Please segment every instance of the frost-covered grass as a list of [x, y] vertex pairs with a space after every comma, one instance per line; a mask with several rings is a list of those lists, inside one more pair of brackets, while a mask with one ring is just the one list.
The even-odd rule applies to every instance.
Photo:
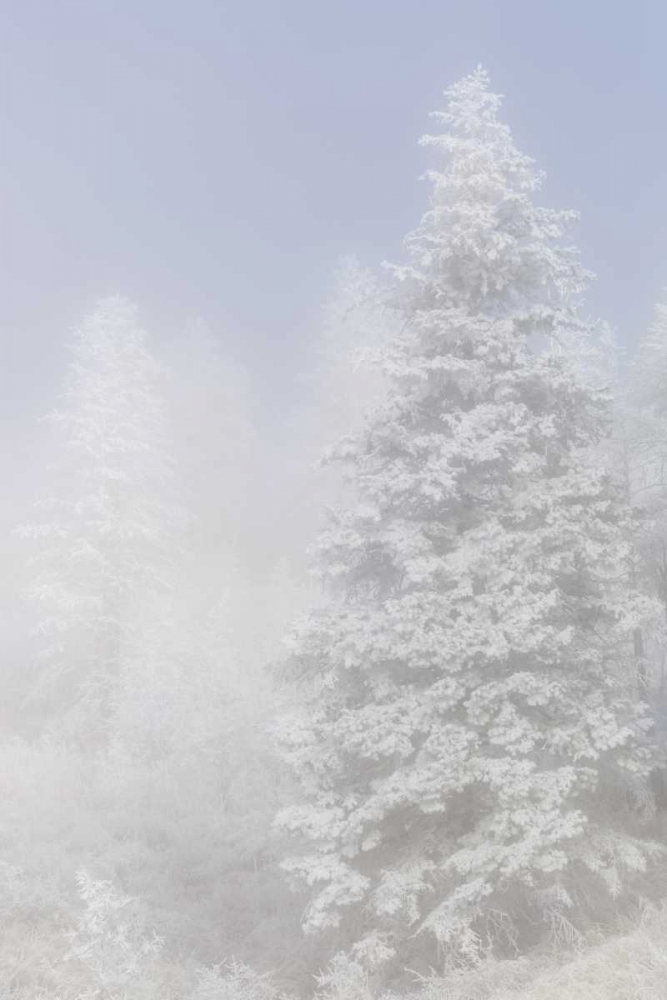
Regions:
[[[206, 967], [191, 962], [173, 961], [165, 952], [163, 942], [145, 926], [143, 908], [111, 885], [80, 872], [77, 912], [56, 906], [40, 915], [23, 872], [5, 865], [2, 871], [5, 902], [0, 949], [0, 1000], [225, 1000], [294, 1000], [294, 996], [279, 989], [274, 978], [233, 960]], [[359, 965], [339, 955], [322, 975], [312, 981], [313, 1000], [663, 1000], [667, 1000], [667, 907], [647, 910], [637, 926], [626, 933], [610, 937], [565, 956], [549, 955], [500, 961], [491, 958], [475, 969], [455, 969], [445, 976], [419, 980], [408, 997], [376, 990]]]
[[[295, 903], [288, 895], [279, 895], [278, 875], [254, 870], [239, 862], [237, 840], [248, 835], [236, 816], [230, 828], [216, 802], [207, 806], [203, 794], [180, 804], [193, 817], [189, 823], [176, 807], [171, 775], [131, 769], [115, 773], [56, 746], [31, 747], [19, 741], [3, 746], [0, 756], [0, 789], [4, 804], [0, 827], [3, 855], [0, 865], [0, 1000], [190, 1000], [283, 1000], [315, 994], [322, 1000], [391, 1000], [351, 963], [334, 962], [318, 982], [312, 977], [318, 961], [298, 934], [298, 922], [287, 908]], [[638, 924], [623, 933], [563, 951], [509, 961], [488, 960], [476, 970], [461, 970], [415, 983], [409, 1000], [667, 1000], [667, 907], [647, 909]], [[217, 809], [216, 837], [204, 833]], [[652, 873], [651, 884], [662, 882], [660, 869]], [[226, 927], [232, 924], [237, 936], [233, 942]], [[233, 963], [235, 954], [248, 964]]]
[[[121, 895], [139, 900], [148, 929], [166, 940], [160, 956], [150, 956], [153, 969], [169, 965], [168, 977], [185, 962], [190, 970], [237, 957], [263, 972], [272, 967], [288, 984], [308, 977], [301, 969], [307, 949], [299, 947], [299, 900], [291, 895], [276, 864], [267, 857], [267, 833], [271, 820], [270, 797], [254, 794], [253, 803], [227, 804], [202, 767], [184, 777], [180, 762], [162, 766], [88, 758], [75, 750], [52, 744], [32, 745], [17, 739], [0, 746], [0, 849], [0, 992], [10, 982], [17, 996], [37, 997], [45, 983], [59, 983], [61, 975], [81, 981], [80, 957], [64, 961], [86, 911], [77, 872], [86, 872], [94, 881], [107, 882]], [[263, 800], [263, 811], [251, 806]]]
[[486, 961], [477, 971], [463, 970], [423, 982], [410, 1000], [667, 1000], [667, 908], [647, 910], [637, 927], [625, 934], [611, 936], [600, 943], [581, 949], [570, 957], [522, 959], [510, 961]]

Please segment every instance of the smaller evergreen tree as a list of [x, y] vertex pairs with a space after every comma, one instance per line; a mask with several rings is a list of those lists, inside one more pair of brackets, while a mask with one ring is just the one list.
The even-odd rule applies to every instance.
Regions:
[[322, 335], [318, 348], [318, 364], [310, 380], [317, 392], [318, 418], [315, 422], [320, 440], [319, 449], [344, 434], [358, 431], [362, 426], [366, 414], [382, 397], [385, 387], [383, 373], [374, 359], [388, 340], [393, 316], [384, 289], [371, 271], [361, 265], [355, 257], [349, 256], [340, 260], [334, 276], [333, 288], [324, 306]]
[[[56, 450], [49, 493], [36, 504], [34, 520], [20, 530], [34, 540], [32, 595], [39, 608], [37, 676], [34, 691], [46, 697], [50, 711], [62, 716], [95, 704], [102, 714], [108, 713], [110, 695], [145, 604], [167, 585], [172, 543], [180, 519], [171, 494], [171, 464], [166, 437], [161, 368], [149, 353], [147, 335], [138, 322], [136, 306], [121, 297], [102, 300], [74, 334], [67, 382], [60, 409], [51, 415]], [[84, 724], [94, 726], [92, 714]]]
[[667, 616], [667, 304], [658, 304], [655, 309], [653, 320], [640, 343], [631, 365], [627, 397], [627, 455], [629, 488], [633, 501], [639, 505], [643, 514], [643, 529], [640, 545], [647, 577], [654, 592], [660, 600]]
[[[639, 585], [659, 603], [663, 613], [653, 630], [636, 631], [636, 645], [642, 694], [651, 707], [656, 725], [656, 735], [663, 746], [667, 735], [667, 418], [667, 307], [660, 302], [655, 309], [652, 322], [639, 343], [638, 349], [629, 367], [622, 398], [619, 436], [627, 494], [636, 511], [634, 576]], [[662, 809], [667, 807], [663, 772], [654, 772], [654, 785]]]
[[189, 534], [189, 549], [200, 577], [198, 584], [204, 587], [208, 581], [212, 593], [219, 588], [221, 570], [224, 576], [232, 562], [239, 578], [243, 563], [249, 562], [258, 514], [255, 498], [257, 466], [257, 439], [254, 410], [247, 376], [242, 367], [225, 357], [222, 342], [202, 321], [194, 321], [170, 344], [166, 353], [168, 401], [170, 414], [170, 435], [182, 493], [193, 516]]
[[[386, 388], [383, 372], [374, 359], [387, 341], [393, 317], [382, 286], [374, 274], [351, 256], [339, 260], [321, 315], [320, 329], [314, 346], [312, 368], [302, 376], [304, 402], [279, 427], [279, 434], [265, 463], [275, 483], [287, 485], [275, 521], [269, 526], [273, 537], [266, 537], [266, 549], [272, 549], [278, 533], [289, 538], [294, 562], [302, 562], [302, 551], [322, 525], [322, 511], [329, 505], [340, 503], [346, 494], [346, 484], [337, 463], [322, 461], [327, 446], [339, 437], [356, 433], [363, 425], [365, 414], [383, 398]], [[274, 562], [281, 557], [276, 551]]]

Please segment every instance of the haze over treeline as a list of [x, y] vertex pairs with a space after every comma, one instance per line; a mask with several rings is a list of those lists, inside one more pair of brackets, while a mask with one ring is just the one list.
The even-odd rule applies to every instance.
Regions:
[[[647, 323], [619, 333], [591, 308], [593, 275], [578, 248], [578, 213], [561, 208], [530, 148], [547, 144], [548, 120], [530, 143], [514, 137], [505, 102], [484, 66], [473, 64], [447, 86], [422, 140], [422, 205], [408, 218], [413, 196], [396, 189], [386, 226], [394, 256], [334, 254], [315, 310], [313, 271], [288, 290], [311, 317], [307, 344], [288, 362], [302, 335], [288, 336], [278, 306], [270, 351], [264, 333], [245, 354], [214, 316], [173, 319], [168, 287], [159, 309], [138, 278], [94, 294], [72, 325], [54, 323], [50, 346], [10, 405], [0, 541], [0, 723], [0, 997], [15, 1000], [370, 1000], [374, 997], [455, 998], [667, 997], [664, 900], [667, 896], [667, 673], [667, 292], [622, 308]], [[251, 330], [285, 281], [284, 262], [268, 277], [265, 258], [236, 288]], [[281, 199], [266, 153], [260, 196]], [[164, 223], [164, 253], [177, 235]]]

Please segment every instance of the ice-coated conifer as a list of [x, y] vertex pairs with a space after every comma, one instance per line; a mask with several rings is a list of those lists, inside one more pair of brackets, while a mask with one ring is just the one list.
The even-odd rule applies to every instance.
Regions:
[[358, 500], [335, 515], [317, 545], [316, 563], [330, 598], [290, 635], [290, 669], [310, 693], [307, 711], [282, 722], [282, 744], [304, 792], [303, 803], [283, 812], [279, 821], [301, 847], [285, 865], [313, 889], [304, 924], [310, 930], [340, 929], [371, 964], [404, 953], [405, 942], [428, 931], [439, 946], [474, 952], [506, 918], [533, 925], [557, 912], [574, 921], [598, 886], [617, 896], [630, 872], [644, 869], [650, 847], [623, 828], [624, 789], [647, 773], [646, 727], [632, 672], [632, 633], [655, 609], [629, 583], [628, 514], [619, 488], [590, 458], [609, 421], [609, 396], [583, 377], [572, 345], [595, 335], [596, 327], [581, 316], [579, 299], [590, 278], [564, 236], [574, 214], [535, 206], [542, 177], [514, 144], [481, 68], [446, 91], [446, 109], [434, 116], [443, 131], [422, 140], [436, 155], [429, 210], [407, 240], [407, 263], [392, 269], [398, 332], [382, 354], [388, 397], [356, 437], [337, 448]]

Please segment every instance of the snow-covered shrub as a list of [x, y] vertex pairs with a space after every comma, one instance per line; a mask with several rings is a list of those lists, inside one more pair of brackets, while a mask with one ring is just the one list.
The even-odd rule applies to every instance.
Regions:
[[317, 1000], [373, 1000], [373, 991], [371, 987], [369, 974], [366, 968], [348, 955], [342, 952], [335, 955], [328, 964], [327, 968], [316, 977], [317, 988], [316, 993]]
[[261, 975], [243, 963], [234, 961], [202, 969], [197, 974], [197, 982], [190, 1000], [281, 1000], [281, 995], [267, 974]]
[[160, 953], [163, 942], [158, 936], [148, 931], [135, 900], [119, 892], [110, 881], [93, 879], [88, 873], [81, 871], [77, 873], [78, 890], [84, 905], [76, 930], [70, 934], [70, 948], [64, 960], [77, 960], [90, 970], [97, 986], [110, 993], [122, 991], [144, 974], [148, 963]]

